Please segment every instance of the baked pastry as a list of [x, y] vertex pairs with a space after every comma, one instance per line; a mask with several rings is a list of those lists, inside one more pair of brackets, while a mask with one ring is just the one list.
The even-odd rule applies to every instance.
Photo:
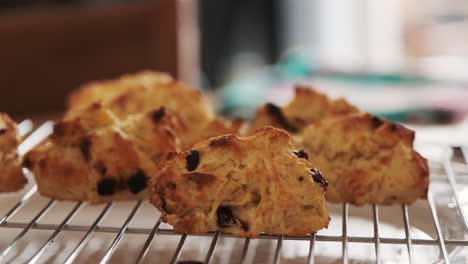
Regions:
[[380, 204], [410, 204], [417, 199], [426, 197], [429, 180], [428, 162], [413, 149], [414, 132], [402, 126], [367, 113], [359, 113], [336, 118], [330, 118], [309, 126], [297, 138], [296, 147], [302, 148], [309, 153], [310, 160], [326, 177], [329, 183], [329, 188], [325, 198], [331, 202], [347, 202], [357, 205], [362, 205], [367, 203]]
[[20, 137], [17, 130], [17, 123], [12, 120], [6, 113], [0, 113], [0, 192], [10, 192], [19, 190], [25, 185], [27, 181], [21, 170], [21, 163], [20, 158], [17, 152], [17, 148], [20, 142]]
[[[148, 71], [145, 71], [131, 75], [127, 75], [115, 80], [97, 82], [93, 82], [78, 89], [70, 96], [68, 105], [70, 107], [65, 115], [65, 120], [78, 116], [86, 107], [95, 102], [100, 102], [106, 108], [113, 112], [119, 119], [124, 120], [128, 115], [142, 113], [164, 106], [169, 111], [177, 112], [190, 133], [201, 134], [202, 129], [207, 126], [214, 118], [214, 111], [211, 106], [198, 90], [193, 89], [171, 78], [168, 74]], [[188, 142], [183, 145], [190, 145], [195, 142]]]
[[342, 98], [336, 99], [330, 99], [325, 95], [313, 89], [305, 87], [297, 86], [295, 89], [295, 96], [289, 104], [283, 107], [280, 107], [272, 103], [268, 103], [260, 107], [256, 112], [255, 118], [251, 126], [249, 134], [254, 133], [255, 130], [267, 126], [272, 126], [284, 129], [291, 133], [298, 133], [308, 125], [319, 121], [326, 118], [341, 116], [360, 112], [360, 110]]
[[243, 120], [226, 120], [218, 117], [205, 125], [196, 130], [187, 130], [184, 134], [183, 132], [182, 150], [187, 150], [191, 148], [194, 144], [204, 139], [216, 136], [228, 134], [240, 134], [241, 130], [245, 124]]
[[194, 145], [192, 150], [171, 154], [151, 182], [150, 201], [161, 211], [163, 221], [173, 225], [175, 231], [192, 234], [203, 233], [213, 229], [240, 236], [255, 238], [262, 232], [298, 236], [307, 235], [328, 226], [329, 219], [325, 204], [324, 194], [328, 183], [317, 170], [311, 168], [305, 153], [293, 151], [289, 134], [284, 130], [268, 127], [258, 131], [252, 137], [240, 137], [236, 135], [224, 135], [204, 140]]
[[180, 143], [177, 136], [178, 116], [161, 108], [144, 114], [132, 115], [122, 122], [110, 112], [99, 104], [91, 104], [79, 117], [59, 122], [54, 125], [54, 131], [50, 138], [43, 144], [26, 154], [24, 165], [33, 172], [40, 194], [60, 200], [84, 200], [93, 203], [106, 202], [114, 200], [142, 199], [148, 196], [147, 179], [156, 173], [156, 165], [169, 151], [177, 151]]

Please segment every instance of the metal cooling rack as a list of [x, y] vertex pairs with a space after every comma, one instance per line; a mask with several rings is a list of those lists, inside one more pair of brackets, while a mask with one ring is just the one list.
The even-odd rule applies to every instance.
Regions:
[[[467, 162], [468, 148], [456, 148], [458, 155], [458, 161], [452, 158], [453, 148], [446, 146], [447, 153], [440, 161], [431, 162], [431, 186], [427, 200], [418, 203], [425, 203], [431, 216], [424, 220], [434, 227], [435, 233], [429, 238], [414, 238], [411, 231], [414, 218], [410, 218], [409, 207], [405, 205], [400, 207], [404, 232], [404, 237], [394, 237], [384, 236], [380, 233], [382, 224], [380, 215], [387, 207], [374, 205], [369, 207], [373, 232], [371, 236], [350, 236], [349, 218], [349, 210], [354, 207], [345, 203], [341, 207], [341, 235], [315, 234], [302, 237], [293, 237], [282, 235], [273, 235], [263, 234], [255, 241], [270, 240], [276, 241], [272, 252], [273, 256], [269, 262], [278, 263], [282, 260], [283, 244], [289, 241], [303, 241], [308, 244], [307, 255], [302, 259], [302, 263], [318, 263], [316, 245], [320, 242], [333, 242], [340, 245], [340, 259], [336, 263], [349, 263], [350, 245], [364, 243], [373, 246], [374, 257], [371, 262], [382, 263], [383, 245], [404, 245], [408, 263], [422, 263], [414, 256], [414, 247], [421, 245], [429, 245], [438, 249], [439, 262], [446, 263], [465, 263], [466, 259], [461, 260], [453, 256], [454, 252], [467, 251], [468, 241], [465, 236], [468, 229], [468, 222], [465, 214], [464, 205], [468, 202], [468, 198], [461, 194], [460, 185], [468, 184], [468, 167]], [[82, 202], [75, 202], [65, 214], [65, 217], [52, 224], [40, 222], [49, 212], [52, 208], [63, 202], [57, 201], [43, 197], [45, 204], [31, 219], [12, 220], [21, 210], [31, 210], [26, 207], [34, 196], [38, 196], [36, 185], [31, 185], [17, 203], [12, 203], [10, 208], [0, 220], [0, 230], [15, 230], [19, 232], [13, 240], [7, 242], [3, 241], [7, 246], [0, 249], [0, 263], [16, 261], [8, 258], [21, 242], [27, 238], [35, 230], [43, 230], [52, 233], [32, 255], [28, 255], [26, 263], [43, 263], [43, 258], [46, 252], [64, 232], [72, 231], [75, 236], [81, 239], [70, 251], [61, 253], [67, 255], [65, 261], [60, 263], [73, 263], [80, 255], [87, 244], [95, 238], [96, 234], [105, 233], [113, 236], [112, 242], [107, 246], [103, 248], [102, 254], [98, 258], [100, 263], [116, 263], [120, 261], [111, 258], [126, 235], [138, 235], [145, 243], [135, 252], [127, 252], [134, 256], [134, 263], [143, 263], [156, 239], [160, 239], [159, 243], [164, 243], [164, 238], [168, 236], [176, 236], [180, 237], [173, 251], [167, 253], [172, 254], [169, 263], [177, 263], [184, 249], [184, 244], [191, 235], [175, 233], [170, 227], [166, 228], [159, 217], [151, 227], [132, 227], [130, 223], [138, 221], [137, 213], [147, 201], [137, 201], [131, 208], [130, 212], [123, 212], [118, 216], [125, 221], [119, 226], [108, 226], [102, 224], [103, 220], [117, 203], [107, 203], [90, 224], [83, 225], [70, 223], [81, 209], [87, 205]], [[455, 225], [459, 227], [461, 238], [455, 239], [446, 237], [444, 230], [441, 226], [440, 218], [435, 201], [439, 199], [439, 194], [435, 194], [432, 190], [433, 184], [441, 184], [446, 186], [450, 197], [451, 203], [447, 205], [456, 211], [456, 218]], [[29, 135], [18, 150], [22, 155], [47, 136], [52, 130], [52, 122], [47, 122], [31, 133], [26, 132], [32, 129], [32, 125], [28, 120], [20, 124], [21, 133]], [[203, 259], [197, 261], [207, 263], [212, 262], [220, 238], [230, 238], [234, 236], [216, 231], [198, 235], [200, 237], [208, 237], [211, 241]], [[244, 238], [236, 262], [243, 263], [248, 262], [248, 252], [254, 250], [251, 246], [253, 240]], [[432, 170], [441, 172], [433, 175]], [[159, 262], [153, 258], [151, 262]]]

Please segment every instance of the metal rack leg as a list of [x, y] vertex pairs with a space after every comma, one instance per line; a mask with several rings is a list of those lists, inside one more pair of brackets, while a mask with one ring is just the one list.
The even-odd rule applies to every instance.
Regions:
[[380, 245], [379, 228], [379, 209], [378, 205], [373, 204], [373, 213], [374, 233], [374, 239], [376, 258], [376, 262], [377, 264], [381, 263]]
[[457, 183], [456, 184], [455, 173], [451, 164], [450, 157], [446, 157], [443, 163], [444, 169], [446, 173], [450, 188], [452, 192], [456, 207], [459, 215], [465, 228], [466, 232], [468, 232], [468, 221], [462, 208], [459, 197], [458, 191], [456, 187]]
[[250, 242], [250, 238], [246, 238], [244, 244], [241, 256], [240, 263], [245, 263], [246, 258]]
[[55, 200], [50, 200], [48, 204], [35, 216], [23, 230], [14, 240], [7, 248], [3, 250], [3, 251], [0, 255], [0, 262], [4, 261], [3, 260], [9, 253], [24, 237], [34, 224], [36, 224], [47, 212], [52, 206], [55, 202]]
[[277, 240], [277, 244], [275, 252], [274, 259], [273, 263], [275, 264], [279, 264], [280, 262], [282, 246], [284, 238], [284, 235], [279, 235]]
[[342, 263], [344, 264], [348, 264], [348, 244], [347, 225], [348, 213], [349, 209], [349, 205], [346, 203], [343, 204], [342, 221]]
[[181, 253], [181, 251], [185, 242], [186, 238], [187, 238], [187, 234], [183, 234], [180, 239], [177, 247], [174, 253], [173, 257], [170, 262], [171, 264], [175, 264]]
[[449, 260], [448, 255], [442, 233], [438, 217], [436, 208], [434, 203], [432, 194], [430, 190], [429, 190], [427, 199], [430, 207], [431, 213], [436, 230], [437, 234], [439, 247], [443, 258], [445, 262], [446, 263], [450, 263]]
[[0, 225], [7, 221], [8, 219], [14, 215], [17, 211], [23, 207], [26, 203], [37, 191], [37, 187], [35, 184], [21, 199], [14, 207], [10, 209], [10, 210], [5, 216], [0, 219]]
[[130, 214], [127, 219], [123, 226], [121, 228], [119, 232], [116, 236], [114, 240], [111, 245], [102, 259], [101, 258], [100, 264], [104, 264], [108, 262], [116, 249], [123, 236], [128, 228], [129, 225], [140, 208], [142, 204], [142, 200], [139, 200]]
[[314, 232], [313, 234], [310, 235], [309, 249], [308, 260], [308, 264], [314, 264], [315, 246], [315, 240], [316, 236]]
[[161, 218], [159, 218], [148, 237], [137, 259], [136, 264], [141, 264], [148, 251], [151, 244], [155, 237], [160, 225], [161, 225], [162, 221]]
[[219, 231], [216, 231], [214, 235], [207, 254], [204, 262], [205, 264], [209, 264], [212, 258], [212, 256], [215, 250], [217, 243], [219, 239], [220, 233]]
[[102, 220], [105, 216], [112, 206], [112, 203], [108, 203], [106, 207], [103, 209], [101, 213], [89, 229], [85, 236], [83, 238], [69, 256], [64, 263], [65, 264], [71, 264], [78, 256], [86, 244], [89, 239], [91, 238], [92, 234], [96, 231], [97, 227]]
[[402, 210], [404, 223], [405, 231], [405, 237], [407, 246], [409, 261], [410, 264], [413, 263], [413, 259], [412, 242], [410, 232], [410, 224], [409, 220], [408, 211], [407, 205], [402, 205]]
[[36, 264], [39, 259], [45, 252], [49, 246], [53, 243], [60, 233], [61, 233], [65, 226], [76, 214], [83, 204], [83, 202], [78, 202], [76, 205], [68, 215], [61, 223], [54, 233], [51, 236], [47, 241], [39, 250], [28, 262], [28, 264]]

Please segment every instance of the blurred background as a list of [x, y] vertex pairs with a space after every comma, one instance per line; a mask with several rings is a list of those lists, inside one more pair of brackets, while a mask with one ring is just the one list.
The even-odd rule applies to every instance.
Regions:
[[258, 105], [266, 101], [283, 104], [292, 98], [292, 87], [297, 83], [310, 85], [334, 97], [343, 96], [364, 109], [397, 121], [416, 124], [456, 124], [464, 120], [468, 112], [468, 13], [468, 2], [464, 0], [413, 0], [409, 1], [399, 0], [240, 0], [236, 1], [198, 0], [2, 0], [0, 4], [0, 111], [8, 112], [18, 119], [32, 116], [55, 115], [64, 109], [67, 94], [84, 82], [113, 78], [123, 74], [149, 69], [169, 72], [178, 78], [213, 95], [220, 112], [227, 116], [250, 118]]

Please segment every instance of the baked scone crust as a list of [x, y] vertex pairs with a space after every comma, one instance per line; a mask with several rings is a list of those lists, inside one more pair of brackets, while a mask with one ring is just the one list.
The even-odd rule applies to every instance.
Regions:
[[252, 137], [240, 137], [236, 135], [224, 135], [204, 140], [194, 145], [192, 150], [179, 153], [172, 153], [157, 174], [151, 181], [150, 200], [161, 212], [163, 221], [173, 225], [176, 232], [193, 234], [216, 230], [241, 236], [255, 238], [262, 232], [298, 236], [307, 235], [328, 226], [329, 219], [325, 204], [324, 195], [327, 183], [318, 171], [310, 169], [310, 163], [300, 155], [293, 152], [289, 134], [284, 130], [268, 127], [258, 131]]
[[24, 187], [27, 181], [21, 170], [21, 161], [17, 152], [17, 148], [21, 140], [17, 128], [17, 123], [10, 118], [6, 113], [0, 113], [0, 192], [11, 192], [19, 190]]
[[392, 123], [386, 120], [367, 113], [359, 113], [341, 117], [325, 119], [315, 124], [308, 126], [297, 139], [296, 146], [304, 149], [309, 155], [311, 162], [325, 175], [329, 183], [329, 189], [326, 195], [326, 199], [331, 202], [347, 202], [357, 205], [362, 205], [367, 203], [378, 204], [410, 204], [417, 199], [426, 197], [429, 180], [428, 162], [413, 149], [414, 132], [400, 125]]
[[255, 117], [250, 129], [250, 135], [257, 129], [267, 126], [272, 126], [284, 129], [291, 133], [298, 133], [304, 129], [307, 125], [315, 123], [323, 119], [328, 118], [342, 116], [360, 112], [360, 110], [342, 98], [334, 99], [330, 99], [325, 95], [311, 88], [300, 86], [295, 87], [295, 96], [291, 102], [287, 105], [282, 107], [269, 103], [262, 106], [257, 109]]
[[134, 74], [124, 75], [118, 79], [106, 81], [97, 81], [84, 85], [71, 94], [68, 105], [69, 109], [65, 115], [65, 119], [69, 119], [77, 116], [92, 103], [99, 102], [106, 108], [113, 112], [119, 119], [124, 120], [129, 115], [143, 113], [163, 106], [170, 111], [177, 112], [184, 123], [193, 130], [206, 126], [210, 121], [214, 119], [214, 111], [212, 107], [199, 91], [173, 79], [170, 75], [164, 73], [148, 71], [145, 71]]
[[40, 194], [60, 200], [84, 200], [93, 203], [98, 203], [118, 200], [141, 199], [148, 197], [147, 181], [156, 171], [156, 164], [165, 157], [168, 152], [178, 150], [179, 144], [176, 129], [178, 125], [178, 117], [162, 108], [143, 114], [129, 116], [126, 121], [121, 121], [110, 112], [99, 104], [93, 104], [78, 117], [56, 123], [51, 137], [43, 144], [26, 154], [24, 165], [33, 172]]
[[195, 130], [188, 129], [183, 135], [184, 139], [182, 145], [182, 150], [187, 150], [191, 148], [194, 144], [202, 140], [212, 137], [221, 135], [232, 134], [240, 134], [242, 128], [245, 124], [243, 120], [226, 120], [218, 117], [205, 125]]

